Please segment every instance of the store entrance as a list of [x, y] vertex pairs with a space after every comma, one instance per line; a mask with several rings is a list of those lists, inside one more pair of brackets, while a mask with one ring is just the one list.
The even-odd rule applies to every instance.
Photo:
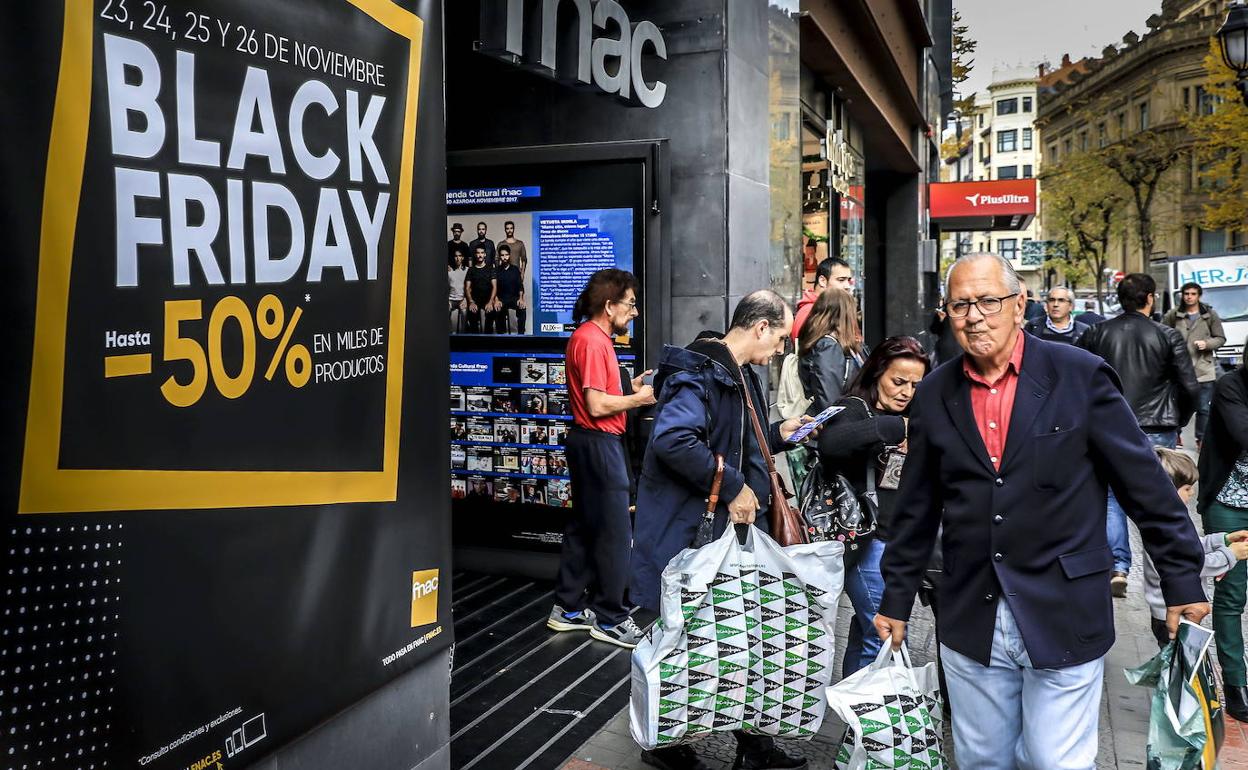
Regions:
[[[603, 268], [627, 269], [639, 279], [640, 319], [614, 342], [623, 381], [647, 368], [646, 350], [657, 349], [667, 312], [660, 268], [651, 269], [647, 255], [661, 253], [657, 183], [661, 141], [470, 151], [448, 155], [447, 221], [450, 336], [450, 457], [454, 566], [452, 604], [456, 640], [451, 676], [451, 752], [453, 768], [556, 768], [628, 703], [630, 652], [577, 632], [558, 633], [547, 628], [564, 527], [576, 506], [564, 444], [572, 423], [564, 351], [577, 320], [573, 305], [591, 274]], [[629, 429], [635, 440], [645, 431]]]

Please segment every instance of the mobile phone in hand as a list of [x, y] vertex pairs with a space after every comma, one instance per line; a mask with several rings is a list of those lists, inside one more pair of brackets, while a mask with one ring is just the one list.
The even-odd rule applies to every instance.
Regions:
[[812, 421], [804, 424], [786, 439], [788, 443], [799, 443], [803, 441], [816, 429], [837, 414], [845, 409], [843, 406], [830, 406], [814, 417]]

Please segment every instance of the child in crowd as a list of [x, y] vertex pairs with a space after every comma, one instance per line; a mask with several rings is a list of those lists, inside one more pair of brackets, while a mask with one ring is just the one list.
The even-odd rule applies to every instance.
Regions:
[[[1205, 555], [1204, 566], [1200, 576], [1218, 578], [1230, 570], [1238, 560], [1248, 559], [1248, 529], [1230, 533], [1218, 533], [1206, 534], [1202, 539]], [[1156, 451], [1159, 459], [1178, 491], [1179, 496], [1186, 505], [1194, 495], [1194, 487], [1199, 477], [1196, 464], [1187, 454], [1181, 451], [1158, 447]], [[1159, 646], [1163, 647], [1170, 641], [1166, 625], [1166, 607], [1160, 585], [1160, 579], [1153, 565], [1146, 555], [1144, 562], [1144, 594], [1150, 609], [1152, 630]]]

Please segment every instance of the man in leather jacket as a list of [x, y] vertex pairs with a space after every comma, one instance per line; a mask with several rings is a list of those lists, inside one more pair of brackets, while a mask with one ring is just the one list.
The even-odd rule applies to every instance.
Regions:
[[[1079, 346], [1099, 355], [1116, 371], [1122, 381], [1124, 394], [1141, 428], [1154, 445], [1175, 448], [1181, 428], [1190, 420], [1198, 404], [1200, 389], [1184, 339], [1176, 330], [1153, 321], [1151, 317], [1156, 299], [1156, 281], [1148, 274], [1134, 273], [1126, 276], [1118, 286], [1117, 293], [1123, 312], [1121, 316], [1091, 327], [1081, 338]], [[1111, 584], [1114, 596], [1121, 598], [1126, 593], [1126, 577], [1132, 561], [1125, 514], [1111, 493], [1108, 503], [1108, 535], [1115, 563]]]

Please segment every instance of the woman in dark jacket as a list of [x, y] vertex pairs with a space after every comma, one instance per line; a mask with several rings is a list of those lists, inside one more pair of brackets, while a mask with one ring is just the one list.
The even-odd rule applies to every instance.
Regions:
[[799, 375], [806, 396], [812, 400], [807, 413], [814, 416], [836, 402], [859, 371], [862, 359], [862, 347], [855, 303], [852, 295], [839, 289], [829, 288], [820, 295], [803, 325], [798, 339]]
[[[862, 500], [874, 489], [877, 524], [876, 534], [856, 563], [845, 572], [845, 590], [855, 610], [855, 621], [851, 626], [842, 671], [842, 679], [873, 661], [879, 652], [882, 643], [872, 626], [884, 588], [879, 566], [887, 539], [900, 471], [905, 457], [909, 407], [917, 386], [930, 369], [927, 354], [915, 339], [908, 337], [890, 337], [872, 351], [844, 397], [837, 402], [846, 408], [823, 426], [818, 443], [824, 474], [842, 474]], [[874, 484], [869, 483], [868, 475], [874, 477]]]
[[[1233, 532], [1248, 527], [1248, 366], [1242, 364], [1239, 369], [1222, 377], [1216, 384], [1207, 426], [1199, 457], [1200, 485], [1198, 507], [1206, 532]], [[1241, 618], [1245, 605], [1245, 593], [1248, 586], [1248, 568], [1239, 561], [1216, 585], [1212, 604], [1216, 646], [1224, 677], [1224, 698], [1227, 712], [1237, 720], [1248, 721], [1248, 693]]]

